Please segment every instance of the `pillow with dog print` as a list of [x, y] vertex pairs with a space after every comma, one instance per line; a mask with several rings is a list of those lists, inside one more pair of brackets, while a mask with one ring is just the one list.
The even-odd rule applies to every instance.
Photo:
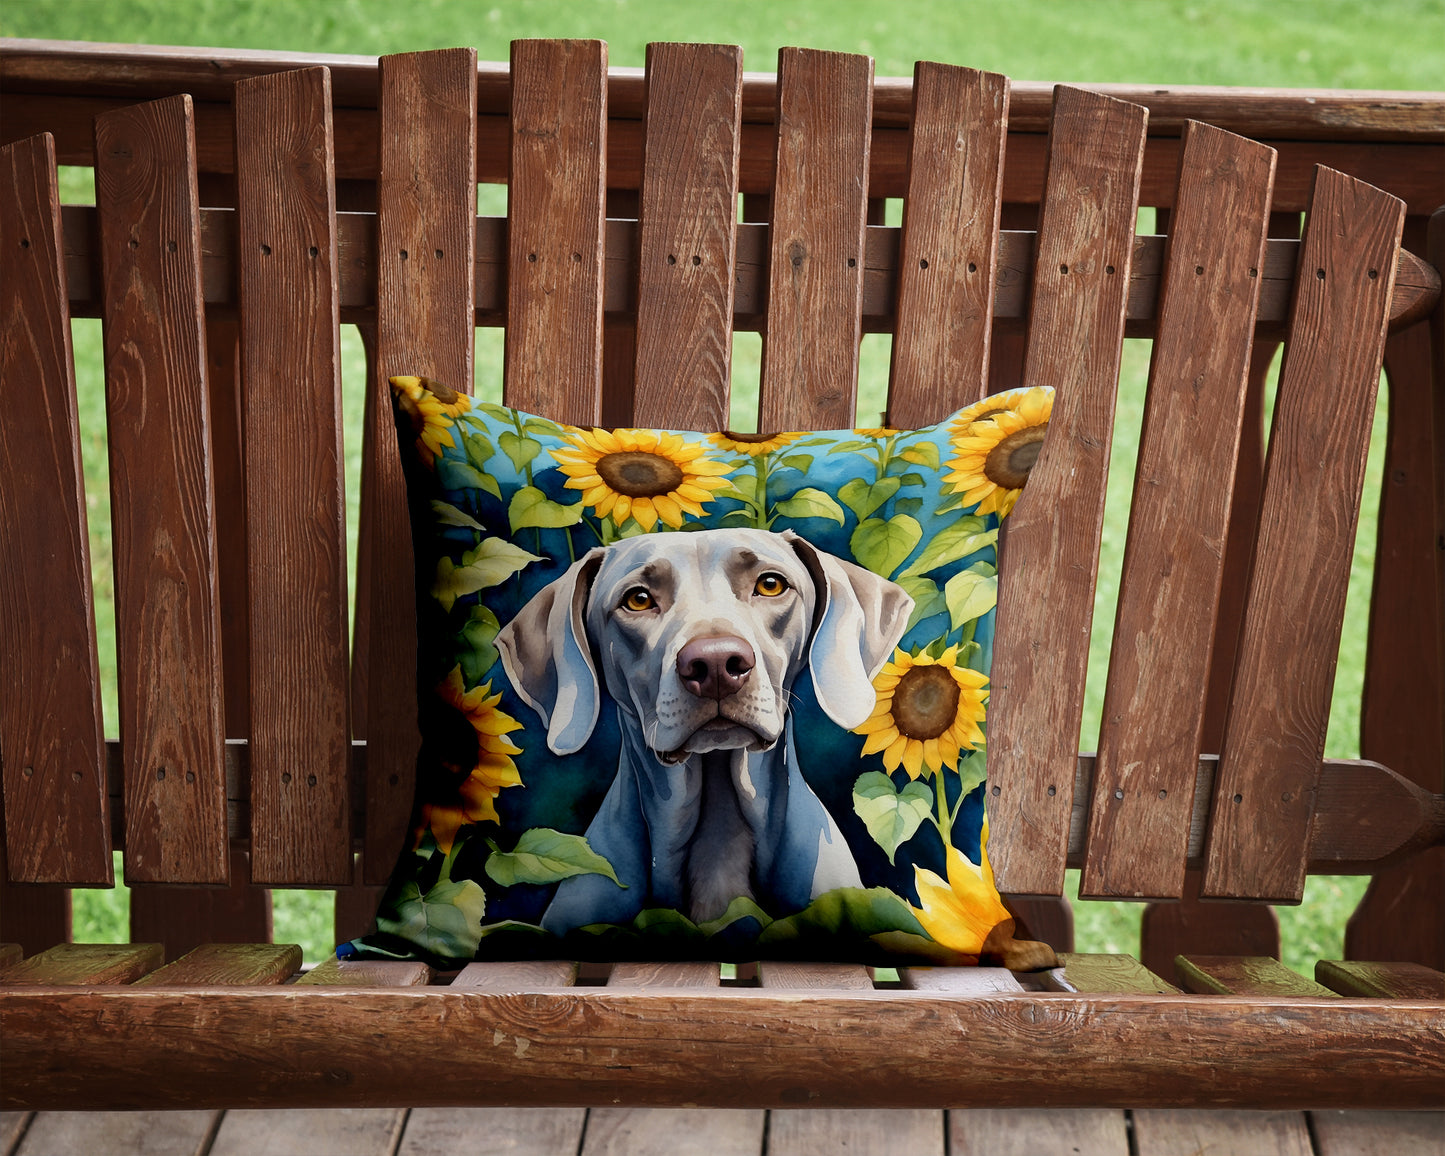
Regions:
[[338, 948], [343, 957], [418, 958], [445, 969], [476, 959], [822, 959], [873, 964], [1002, 962], [1018, 967], [1053, 965], [1048, 947], [1017, 940], [987, 863], [984, 753], [999, 522], [1011, 510], [1046, 433], [1053, 395], [1040, 387], [995, 395], [929, 428], [754, 434], [570, 427], [469, 397], [423, 377], [391, 379], [408, 481], [418, 576], [419, 716], [422, 735], [411, 837], [379, 908], [375, 932]]

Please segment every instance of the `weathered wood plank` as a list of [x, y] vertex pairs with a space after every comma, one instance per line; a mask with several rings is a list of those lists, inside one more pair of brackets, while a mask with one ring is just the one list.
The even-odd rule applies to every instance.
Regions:
[[1003, 968], [979, 967], [917, 967], [900, 969], [899, 976], [905, 989], [930, 992], [984, 995], [995, 992], [1015, 992], [1024, 990], [1012, 973]]
[[213, 481], [209, 459], [209, 398], [200, 266], [199, 210], [191, 100], [179, 96], [106, 114], [96, 121], [96, 194], [104, 272], [104, 332], [121, 738], [126, 772], [126, 880], [227, 883], [229, 858], [226, 834], [222, 668]]
[[873, 982], [866, 967], [860, 965], [773, 961], [761, 961], [758, 966], [758, 982], [762, 988], [805, 990], [846, 990], [867, 991], [873, 989]]
[[234, 1109], [226, 1112], [207, 1156], [286, 1156], [303, 1153], [307, 1156], [392, 1156], [406, 1120], [405, 1110], [389, 1108], [360, 1108], [355, 1109], [291, 1110], [262, 1110]]
[[398, 452], [388, 379], [395, 375], [426, 375], [468, 395], [472, 389], [476, 196], [476, 51], [463, 48], [383, 57], [380, 62], [381, 133], [377, 223], [377, 322], [375, 355], [367, 392], [362, 487], [367, 564], [367, 673], [386, 672], [367, 679], [366, 883], [384, 883], [403, 845], [414, 791], [414, 770], [420, 742], [416, 711], [415, 658], [417, 640], [414, 614], [396, 612], [415, 603], [414, 572], [405, 481]]
[[[244, 81], [237, 85], [235, 106], [239, 205], [238, 225], [251, 643], [251, 716], [252, 878], [261, 883], [348, 883], [351, 877], [347, 610], [336, 277], [336, 245], [329, 76], [313, 69]], [[309, 420], [296, 421], [297, 405], [304, 405]]]
[[409, 1112], [397, 1156], [477, 1156], [485, 1152], [507, 1153], [513, 1156], [570, 1156], [579, 1150], [587, 1115], [583, 1108], [546, 1109], [542, 1108], [418, 1108]]
[[991, 857], [999, 890], [1009, 894], [1061, 893], [1103, 508], [1147, 112], [1141, 108], [1061, 85], [1057, 92], [1051, 135], [1048, 183], [1040, 218], [1023, 384], [1055, 387], [1050, 430], [1019, 503], [1009, 516], [1001, 563], [1010, 580], [1000, 584], [990, 709], [989, 749]]
[[308, 971], [296, 981], [298, 985], [350, 987], [415, 987], [426, 986], [432, 978], [432, 969], [424, 963], [401, 961], [344, 961], [331, 957]]
[[767, 1112], [741, 1109], [658, 1108], [652, 1109], [630, 1109], [595, 1107], [587, 1113], [585, 1140], [580, 1150], [582, 1156], [756, 1156], [763, 1151]]
[[267, 944], [272, 938], [273, 929], [271, 891], [251, 884], [249, 858], [245, 850], [234, 845], [230, 848], [231, 882], [227, 887], [181, 886], [170, 884], [135, 884], [130, 886], [130, 939], [134, 942], [163, 942], [167, 959], [173, 960], [202, 944], [239, 941]]
[[1385, 337], [1385, 320], [1404, 216], [1404, 203], [1354, 179], [1321, 168], [1302, 247], [1301, 268], [1272, 427], [1258, 537], [1212, 814], [1203, 896], [1298, 902], [1302, 895], [1313, 800], [1323, 748], [1375, 397]]
[[157, 943], [143, 944], [59, 944], [4, 969], [0, 974], [0, 985], [68, 985], [129, 984], [164, 963], [162, 945]]
[[471, 987], [496, 991], [500, 990], [525, 991], [540, 987], [571, 987], [576, 981], [579, 968], [577, 963], [568, 961], [533, 961], [521, 960], [492, 963], [470, 963], [450, 982], [452, 987]]
[[9, 877], [21, 883], [58, 882], [112, 885], [113, 875], [106, 794], [98, 664], [69, 317], [53, 141], [46, 135], [16, 142], [0, 149], [0, 182], [7, 208], [0, 216], [0, 251], [5, 254], [6, 275], [0, 279], [0, 473], [6, 481], [0, 488], [0, 665], [14, 676], [0, 716], [0, 749], [4, 749], [5, 840]]
[[767, 325], [763, 346], [759, 430], [846, 428], [854, 423], [864, 270], [873, 62], [868, 56], [785, 48], [779, 51], [776, 182], [771, 199]]
[[33, 1114], [26, 1112], [0, 1112], [0, 1151], [9, 1156], [14, 1152], [16, 1146], [33, 1119]]
[[737, 214], [737, 182], [743, 50], [733, 46], [697, 44], [650, 44], [647, 49], [647, 111], [639, 218], [636, 298], [637, 328], [632, 425], [706, 430], [723, 429], [728, 425]]
[[1416, 1156], [1445, 1156], [1445, 1112], [1398, 1112], [1318, 1110], [1309, 1113], [1317, 1156], [1395, 1156], [1406, 1151]]
[[721, 983], [719, 967], [713, 963], [639, 963], [619, 962], [613, 966], [607, 984], [610, 988], [645, 988], [652, 987], [675, 988], [703, 988], [716, 987]]
[[909, 170], [898, 265], [898, 323], [893, 345], [888, 413], [889, 423], [901, 428], [921, 428], [984, 396], [987, 389], [1009, 94], [1009, 79], [1001, 75], [927, 62], [916, 63], [913, 81], [914, 106], [909, 148]]
[[72, 1153], [108, 1153], [117, 1156], [205, 1156], [222, 1116], [221, 1111], [163, 1111], [109, 1112], [61, 1111], [36, 1113], [15, 1156], [59, 1156]]
[[945, 1149], [945, 1120], [943, 1111], [919, 1109], [857, 1109], [839, 1108], [795, 1111], [775, 1110], [770, 1113], [767, 1150], [770, 1156], [810, 1156], [825, 1152], [845, 1152], [862, 1156], [892, 1156], [896, 1153], [909, 1153], [918, 1156], [943, 1156]]
[[293, 944], [227, 944], [205, 944], [136, 981], [137, 986], [195, 986], [282, 983], [299, 969], [303, 960], [300, 946]]
[[1131, 956], [1120, 954], [1082, 953], [1063, 953], [1058, 957], [1065, 970], [1066, 978], [1074, 990], [1083, 993], [1120, 993], [1124, 992], [1161, 993], [1178, 992], [1180, 989], [1151, 972]]
[[1068, 1153], [1072, 1156], [1130, 1156], [1126, 1118], [1122, 1110], [1080, 1109], [981, 1109], [952, 1110], [948, 1113], [950, 1152], [955, 1156], [1036, 1156], [1043, 1153]]
[[1260, 269], [1265, 253], [1274, 151], [1205, 125], [1190, 124], [1184, 138], [1177, 205], [1172, 213], [1159, 315], [1096, 761], [1088, 855], [1081, 880], [1080, 897], [1179, 897], [1183, 895], [1188, 824], [1203, 729], [1210, 651], [1222, 579], [1234, 473], [1244, 413]]
[[1176, 1109], [1172, 1110], [1136, 1110], [1132, 1114], [1136, 1156], [1177, 1156], [1181, 1153], [1229, 1153], [1233, 1156], [1313, 1156], [1304, 1112], [1240, 1112]]
[[1325, 986], [1343, 995], [1367, 996], [1397, 999], [1424, 999], [1445, 1000], [1445, 974], [1420, 964], [1405, 962], [1321, 961], [1316, 962], [1316, 979]]
[[1335, 993], [1286, 967], [1276, 959], [1267, 957], [1180, 955], [1175, 962], [1175, 969], [1184, 990], [1198, 993], [1330, 996]]
[[68, 888], [52, 884], [22, 884], [9, 882], [0, 870], [0, 936], [16, 944], [25, 952], [33, 954], [57, 943], [69, 941], [71, 937], [71, 894]]
[[605, 160], [607, 144], [606, 46], [602, 41], [518, 40], [511, 47], [511, 120], [504, 402], [564, 422], [587, 425], [600, 421], [605, 199]]

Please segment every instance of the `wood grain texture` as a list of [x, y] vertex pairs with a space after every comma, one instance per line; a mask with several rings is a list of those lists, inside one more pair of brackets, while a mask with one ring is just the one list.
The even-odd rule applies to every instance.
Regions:
[[807, 1156], [827, 1152], [844, 1152], [861, 1156], [891, 1156], [896, 1153], [908, 1153], [912, 1156], [945, 1156], [945, 1119], [942, 1111], [917, 1109], [857, 1109], [839, 1108], [772, 1112], [769, 1119], [767, 1152], [772, 1156]]
[[356, 1108], [350, 1109], [270, 1111], [232, 1110], [225, 1114], [208, 1156], [280, 1156], [303, 1152], [308, 1156], [392, 1156], [406, 1120], [406, 1111], [393, 1108]]
[[737, 213], [737, 183], [743, 50], [733, 46], [697, 44], [650, 44], [647, 50], [647, 106], [639, 219], [636, 295], [637, 327], [632, 425], [718, 431], [728, 426]]
[[1062, 890], [1075, 749], [1078, 738], [1108, 462], [1147, 113], [1137, 106], [1060, 86], [1051, 129], [1048, 181], [1040, 218], [1023, 380], [1026, 386], [1047, 385], [1056, 389], [1047, 439], [1030, 476], [1028, 487], [1007, 521], [1002, 548], [998, 616], [990, 706], [989, 750], [991, 855], [998, 887], [1009, 894], [1059, 894]]
[[367, 605], [366, 665], [367, 779], [365, 882], [384, 884], [405, 840], [418, 750], [415, 615], [404, 611], [415, 602], [415, 581], [406, 486], [399, 455], [388, 378], [397, 375], [426, 375], [466, 394], [472, 389], [476, 183], [476, 50], [463, 48], [383, 57], [380, 64], [381, 133], [377, 223], [377, 303], [376, 344], [368, 382], [362, 469]]
[[1097, 754], [1087, 857], [1080, 886], [1081, 898], [1179, 897], [1183, 894], [1188, 823], [1203, 726], [1210, 653], [1222, 576], [1234, 473], [1244, 415], [1254, 317], [1265, 250], [1274, 150], [1198, 123], [1185, 131], [1177, 203], [1173, 209], [1148, 390]]
[[1004, 155], [1008, 119], [1009, 79], [1001, 75], [928, 62], [916, 63], [913, 80], [914, 107], [909, 146], [909, 168], [898, 267], [898, 323], [893, 345], [887, 424], [910, 430], [932, 424], [953, 410], [981, 399], [987, 391]]
[[271, 941], [273, 929], [271, 893], [268, 889], [250, 884], [249, 858], [243, 847], [230, 847], [231, 881], [227, 887], [190, 886], [170, 884], [135, 884], [130, 886], [130, 937], [133, 942], [163, 942], [168, 960], [174, 960], [202, 944], [240, 942], [263, 943]]
[[1320, 960], [1315, 967], [1316, 979], [1325, 986], [1343, 995], [1366, 996], [1395, 999], [1420, 999], [1445, 1000], [1445, 973], [1415, 963], [1340, 961]]
[[1307, 838], [1323, 747], [1371, 423], [1385, 336], [1384, 323], [1404, 216], [1401, 201], [1353, 179], [1321, 168], [1302, 247], [1301, 266], [1266, 464], [1260, 525], [1216, 790], [1203, 895], [1298, 902], [1303, 892]]
[[1022, 993], [975, 1000], [917, 992], [775, 995], [743, 989], [681, 993], [600, 988], [522, 995], [438, 989], [289, 986], [209, 990], [199, 1002], [177, 997], [176, 989], [42, 990], [18, 988], [0, 995], [0, 1109], [67, 1107], [82, 1093], [94, 1108], [237, 1105], [362, 1106], [382, 1098], [419, 1107], [489, 1101], [523, 1106], [612, 1104], [624, 1079], [631, 1104], [678, 1106], [680, 1087], [697, 1106], [1035, 1107], [1041, 1077], [1059, 1108], [1127, 1100], [1140, 1108], [1183, 1104], [1298, 1109], [1327, 1099], [1341, 1107], [1432, 1107], [1445, 1071], [1438, 1001]]
[[983, 967], [918, 967], [900, 969], [899, 973], [903, 988], [910, 990], [975, 995], [984, 995], [994, 992], [1015, 992], [1024, 990], [1012, 973], [1003, 968]]
[[786, 961], [761, 961], [758, 966], [758, 985], [764, 988], [802, 990], [850, 990], [865, 991], [873, 989], [873, 981], [867, 969], [860, 965], [792, 962]]
[[713, 963], [683, 963], [619, 962], [612, 967], [607, 986], [614, 988], [712, 988], [720, 985], [720, 973], [718, 965]]
[[429, 984], [433, 973], [429, 966], [419, 962], [397, 961], [344, 961], [331, 957], [309, 970], [296, 981], [298, 985], [329, 987], [421, 987]]
[[1232, 1156], [1313, 1156], [1305, 1115], [1301, 1112], [1228, 1112], [1180, 1109], [1176, 1110], [1140, 1110], [1132, 1113], [1136, 1156], [1177, 1156], [1181, 1153], [1228, 1153]]
[[1385, 1112], [1326, 1110], [1315, 1110], [1309, 1114], [1317, 1156], [1394, 1156], [1406, 1152], [1419, 1156], [1445, 1156], [1445, 1112]]
[[0, 712], [7, 868], [11, 879], [25, 883], [60, 882], [109, 886], [113, 882], [87, 524], [79, 448], [74, 377], [53, 143], [48, 135], [16, 142], [0, 149], [0, 183], [6, 207], [0, 215], [0, 248], [7, 270], [0, 284], [0, 479], [0, 665], [11, 672], [12, 687]]
[[504, 403], [571, 424], [596, 424], [600, 419], [605, 158], [607, 145], [606, 44], [597, 40], [518, 40], [511, 49], [511, 143], [508, 194], [508, 265]]
[[1071, 1156], [1130, 1156], [1127, 1126], [1124, 1111], [1099, 1109], [981, 1109], [953, 1110], [949, 1114], [949, 1151], [955, 1156], [1038, 1156], [1043, 1153], [1067, 1153]]
[[5, 969], [0, 974], [0, 985], [57, 985], [62, 986], [130, 983], [164, 963], [162, 944], [76, 944], [70, 943], [49, 948]]
[[107, 1153], [116, 1156], [206, 1156], [222, 1114], [218, 1111], [185, 1111], [93, 1112], [71, 1111], [38, 1113], [27, 1130], [24, 1139], [14, 1156], [60, 1156], [73, 1153]]
[[636, 1109], [597, 1107], [587, 1113], [585, 1140], [580, 1149], [581, 1156], [756, 1156], [764, 1150], [767, 1114], [761, 1110], [677, 1108]]
[[1175, 962], [1175, 970], [1184, 990], [1199, 993], [1327, 996], [1331, 994], [1329, 990], [1286, 967], [1275, 958], [1263, 957], [1180, 955]]
[[237, 212], [245, 430], [251, 654], [251, 712], [252, 878], [263, 883], [347, 883], [351, 879], [348, 652], [334, 201], [329, 76], [313, 69], [240, 82], [235, 105], [239, 208]]
[[419, 1108], [409, 1112], [397, 1156], [477, 1156], [486, 1152], [506, 1153], [512, 1156], [555, 1156], [578, 1153], [587, 1116], [586, 1109], [500, 1108], [465, 1108], [437, 1109]]
[[191, 986], [265, 984], [281, 984], [300, 969], [302, 958], [300, 946], [293, 944], [213, 944], [201, 946], [136, 981], [138, 986]]
[[1067, 979], [1073, 990], [1082, 993], [1110, 993], [1129, 992], [1152, 993], [1172, 993], [1180, 990], [1143, 966], [1139, 961], [1128, 955], [1093, 953], [1062, 953], [1059, 958]]
[[451, 983], [451, 987], [518, 991], [531, 990], [537, 987], [570, 987], [577, 981], [578, 963], [568, 961], [534, 961], [522, 960], [493, 963], [473, 963], [466, 965]]
[[[1225, 903], [1201, 900], [1202, 870], [1196, 857], [1185, 874], [1184, 893], [1181, 900], [1147, 904], [1141, 918], [1141, 960], [1145, 967], [1160, 975], [1174, 975], [1174, 960], [1181, 954], [1208, 953], [1279, 958], [1281, 947], [1279, 920], [1274, 908], [1260, 903]], [[1202, 849], [1205, 828], [1192, 825], [1191, 842], [1196, 831]], [[1357, 829], [1361, 825], [1358, 811], [1345, 821]], [[1206, 807], [1210, 796], [1205, 793], [1201, 801]]]
[[104, 332], [120, 726], [126, 773], [126, 879], [225, 884], [230, 864], [226, 837], [222, 665], [213, 481], [210, 465], [209, 396], [200, 267], [199, 211], [191, 99], [180, 96], [107, 114], [96, 121], [96, 190], [104, 273]]
[[19, 1141], [33, 1120], [35, 1114], [24, 1112], [0, 1112], [0, 1151], [7, 1156], [12, 1156]]
[[1395, 958], [1412, 960], [1445, 970], [1445, 912], [1441, 912], [1441, 880], [1445, 878], [1445, 847], [1436, 846], [1407, 861], [1387, 865], [1372, 877], [1368, 889], [1346, 926], [1344, 955], [1353, 959]]
[[772, 194], [766, 331], [763, 346], [759, 425], [760, 430], [848, 428], [854, 423], [863, 280], [873, 64], [867, 56], [789, 48], [779, 52], [776, 181]]
[[0, 939], [20, 946], [25, 953], [32, 954], [71, 938], [71, 894], [69, 889], [59, 885], [11, 883], [5, 877], [5, 872], [0, 871]]

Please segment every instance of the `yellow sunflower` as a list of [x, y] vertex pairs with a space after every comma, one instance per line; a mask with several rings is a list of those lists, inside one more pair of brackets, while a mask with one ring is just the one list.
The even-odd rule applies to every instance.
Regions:
[[872, 715], [853, 732], [868, 736], [861, 753], [866, 755], [882, 752], [885, 767], [890, 773], [902, 765], [914, 780], [925, 770], [935, 773], [945, 766], [956, 771], [961, 750], [981, 747], [985, 740], [979, 724], [984, 720], [987, 676], [956, 664], [958, 646], [951, 646], [936, 660], [923, 653], [913, 657], [899, 648], [872, 682], [878, 698]]
[[451, 798], [423, 805], [423, 820], [443, 852], [449, 852], [462, 825], [499, 820], [494, 803], [502, 788], [522, 785], [519, 773], [512, 756], [522, 751], [504, 736], [523, 725], [497, 707], [502, 694], [492, 694], [490, 681], [466, 691], [458, 665], [436, 689], [440, 699], [461, 714], [474, 732], [474, 741], [460, 745], [467, 750], [454, 763], [448, 760], [442, 769], [453, 773], [456, 782]]
[[[1015, 408], [998, 409], [973, 419], [967, 426], [961, 426], [963, 414], [955, 421], [952, 446], [957, 456], [947, 463], [952, 472], [944, 475], [953, 492], [962, 493], [967, 504], [977, 503], [979, 515], [997, 511], [1001, 519], [1012, 510], [1041, 451], [1047, 432], [1052, 409], [1053, 391], [1037, 388], [1025, 391], [1010, 391], [1022, 395]], [[986, 399], [980, 407], [995, 399]]]
[[1053, 390], [1045, 387], [1024, 387], [993, 394], [961, 410], [950, 419], [950, 431], [957, 436], [965, 436], [974, 422], [990, 419], [1000, 412], [1013, 412], [1034, 420], [1047, 421], [1052, 404]]
[[915, 886], [921, 906], [910, 908], [929, 935], [937, 942], [962, 954], [978, 956], [994, 927], [1012, 918], [1001, 902], [986, 852], [988, 829], [986, 816], [983, 822], [980, 846], [981, 864], [975, 865], [952, 845], [946, 847], [946, 880], [929, 870], [915, 866]]
[[583, 491], [583, 504], [593, 508], [599, 517], [610, 517], [618, 528], [630, 517], [649, 533], [659, 521], [674, 529], [682, 528], [685, 513], [701, 517], [703, 504], [713, 500], [713, 492], [727, 485], [725, 477], [734, 467], [706, 457], [704, 444], [687, 442], [678, 434], [638, 429], [596, 430], [580, 432], [569, 439], [569, 447], [552, 451], [552, 456], [568, 479], [564, 487]]
[[889, 427], [870, 427], [868, 428], [855, 428], [852, 432], [857, 435], [874, 439], [882, 439], [896, 435], [902, 431]]
[[442, 446], [456, 446], [451, 430], [457, 418], [470, 411], [472, 399], [431, 378], [411, 376], [390, 377], [390, 383], [402, 410], [411, 418], [423, 456], [429, 465], [441, 452]]
[[726, 451], [745, 454], [754, 457], [760, 456], [781, 448], [802, 436], [800, 432], [791, 432], [764, 434], [760, 433], [742, 433], [727, 430], [707, 435], [710, 442]]

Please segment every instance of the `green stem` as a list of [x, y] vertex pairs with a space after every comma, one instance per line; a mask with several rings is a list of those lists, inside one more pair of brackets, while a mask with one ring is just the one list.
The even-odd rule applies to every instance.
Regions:
[[769, 516], [767, 487], [770, 472], [768, 462], [770, 454], [764, 453], [753, 457], [754, 470], [757, 483], [757, 495], [758, 503], [755, 509], [755, 526], [762, 529], [770, 529], [773, 519]]
[[936, 823], [941, 837], [946, 849], [951, 843], [951, 834], [952, 814], [947, 806], [945, 781], [941, 768], [933, 773], [938, 815]]

